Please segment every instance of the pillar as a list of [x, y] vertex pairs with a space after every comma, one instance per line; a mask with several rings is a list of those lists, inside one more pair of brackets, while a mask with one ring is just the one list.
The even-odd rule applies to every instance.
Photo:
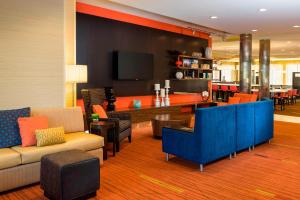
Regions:
[[259, 74], [260, 92], [259, 97], [262, 98], [270, 98], [269, 84], [270, 66], [270, 40], [268, 39], [263, 39], [265, 40], [260, 40], [259, 56]]
[[251, 91], [251, 70], [252, 50], [252, 35], [250, 34], [241, 34], [240, 37], [240, 92], [245, 93], [250, 93]]

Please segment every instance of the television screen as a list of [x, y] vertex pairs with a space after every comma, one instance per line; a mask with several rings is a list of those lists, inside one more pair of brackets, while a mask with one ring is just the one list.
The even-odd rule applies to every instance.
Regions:
[[121, 51], [117, 51], [113, 53], [113, 55], [114, 79], [121, 80], [152, 80], [153, 78], [153, 54], [144, 53], [140, 53]]

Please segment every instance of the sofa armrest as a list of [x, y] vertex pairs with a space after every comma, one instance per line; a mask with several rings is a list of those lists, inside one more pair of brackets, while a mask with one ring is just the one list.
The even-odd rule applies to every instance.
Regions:
[[163, 128], [162, 137], [162, 148], [163, 152], [178, 156], [182, 158], [197, 162], [199, 162], [199, 156], [200, 154], [199, 149], [197, 144], [200, 143], [197, 141], [196, 134], [193, 132], [181, 129], [174, 128], [170, 128], [166, 127], [167, 128]]

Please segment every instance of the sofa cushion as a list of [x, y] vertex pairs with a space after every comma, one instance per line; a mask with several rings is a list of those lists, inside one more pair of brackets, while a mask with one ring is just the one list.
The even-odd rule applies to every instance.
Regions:
[[119, 126], [120, 132], [122, 132], [127, 129], [130, 128], [131, 123], [130, 120], [119, 120]]
[[9, 148], [4, 148], [0, 149], [0, 170], [3, 169], [7, 168], [14, 167], [21, 164], [21, 157], [19, 153]]
[[20, 133], [22, 141], [22, 145], [23, 147], [36, 145], [36, 141], [35, 130], [38, 129], [43, 129], [48, 128], [48, 121], [47, 117], [42, 116], [39, 116], [35, 117], [26, 117], [18, 118], [18, 122], [20, 130]]
[[93, 108], [93, 113], [94, 113], [98, 114], [100, 118], [108, 118], [108, 117], [104, 109], [101, 105], [93, 105], [92, 110]]
[[35, 162], [39, 162], [42, 156], [49, 154], [67, 150], [76, 149], [87, 151], [88, 151], [100, 148], [104, 146], [104, 141], [103, 137], [92, 134], [90, 134], [82, 132], [78, 132], [74, 133], [70, 133], [65, 135], [66, 142], [64, 143], [50, 146], [38, 147], [24, 147], [18, 146], [12, 147], [12, 149], [20, 153], [21, 155], [22, 164], [26, 164]]
[[65, 131], [65, 133], [69, 133], [78, 132], [84, 131], [84, 123], [82, 111], [79, 107], [75, 107], [70, 108], [66, 108], [46, 109], [33, 109], [31, 114], [33, 115], [31, 116], [44, 116], [48, 117], [48, 120], [49, 128], [60, 127], [60, 126], [64, 127]]
[[4, 148], [19, 145], [21, 144], [21, 140], [19, 128], [18, 123], [17, 121], [19, 117], [29, 117], [30, 113], [30, 108], [22, 108], [24, 109], [4, 110], [0, 111], [0, 148]]
[[43, 146], [47, 146], [51, 145], [60, 144], [65, 142], [65, 137], [64, 128], [62, 127], [57, 127], [55, 128], [39, 129], [35, 131], [36, 135], [37, 145], [35, 145], [39, 147]]

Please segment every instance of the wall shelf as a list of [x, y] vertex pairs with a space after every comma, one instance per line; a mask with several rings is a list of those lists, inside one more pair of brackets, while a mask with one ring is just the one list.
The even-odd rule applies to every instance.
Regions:
[[178, 81], [182, 81], [195, 80], [213, 80], [209, 78], [186, 78], [184, 79], [172, 79], [170, 80]]
[[213, 61], [213, 59], [206, 58], [202, 57], [201, 58], [199, 57], [184, 55], [178, 55], [178, 59], [179, 57], [193, 59], [202, 60]]
[[170, 63], [173, 63], [175, 74], [178, 72], [182, 72], [183, 74], [183, 79], [179, 79], [182, 80], [210, 80], [212, 79], [213, 65], [213, 59], [194, 57], [196, 56], [182, 55], [171, 55], [174, 56], [174, 60]]

